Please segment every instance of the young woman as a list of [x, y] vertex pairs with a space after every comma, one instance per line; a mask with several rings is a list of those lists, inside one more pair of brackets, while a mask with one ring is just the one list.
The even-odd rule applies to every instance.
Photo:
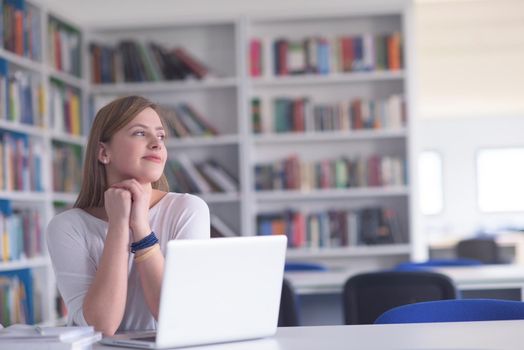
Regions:
[[130, 96], [115, 100], [104, 107], [97, 113], [89, 136], [83, 172], [83, 183], [74, 208], [55, 216], [48, 225], [46, 233], [48, 246], [59, 289], [68, 309], [68, 325], [91, 325], [106, 335], [112, 335], [117, 331], [155, 329], [157, 319], [166, 245], [171, 239], [204, 239], [210, 236], [209, 210], [205, 202], [194, 195], [170, 193], [163, 172], [167, 157], [164, 126], [156, 105], [143, 97]]

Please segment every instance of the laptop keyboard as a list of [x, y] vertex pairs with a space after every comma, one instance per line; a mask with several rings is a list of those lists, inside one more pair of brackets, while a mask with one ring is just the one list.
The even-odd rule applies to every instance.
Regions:
[[145, 337], [137, 337], [133, 338], [133, 340], [137, 340], [147, 342], [152, 342], [152, 343], [156, 342], [156, 336], [149, 336]]

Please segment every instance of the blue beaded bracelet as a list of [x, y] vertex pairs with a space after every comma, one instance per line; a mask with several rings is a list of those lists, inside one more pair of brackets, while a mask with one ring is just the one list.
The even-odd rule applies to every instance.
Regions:
[[140, 240], [140, 241], [132, 243], [130, 247], [131, 252], [134, 253], [138, 250], [144, 249], [152, 246], [157, 243], [158, 243], [158, 239], [153, 231], [149, 234], [149, 235]]

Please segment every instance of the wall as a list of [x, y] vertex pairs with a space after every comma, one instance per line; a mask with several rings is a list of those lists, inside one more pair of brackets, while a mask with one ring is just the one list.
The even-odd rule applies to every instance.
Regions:
[[524, 147], [524, 117], [506, 117], [502, 116], [497, 118], [458, 118], [430, 119], [417, 124], [421, 150], [438, 150], [443, 158], [444, 209], [441, 214], [424, 217], [423, 226], [432, 240], [444, 236], [469, 235], [480, 228], [491, 228], [506, 224], [524, 224], [524, 217], [521, 213], [499, 214], [484, 214], [479, 212], [477, 203], [476, 190], [476, 175], [475, 156], [479, 148], [493, 147], [520, 146]]
[[475, 152], [481, 147], [500, 146], [524, 146], [524, 64], [524, 1], [473, 1], [419, 2], [416, 7], [415, 33], [417, 96], [416, 128], [417, 152], [427, 149], [441, 152], [443, 159], [445, 208], [440, 215], [422, 217], [420, 226], [432, 241], [451, 235], [471, 235], [476, 229], [523, 222], [522, 213], [516, 213], [503, 215], [483, 214], [478, 211], [476, 196]]

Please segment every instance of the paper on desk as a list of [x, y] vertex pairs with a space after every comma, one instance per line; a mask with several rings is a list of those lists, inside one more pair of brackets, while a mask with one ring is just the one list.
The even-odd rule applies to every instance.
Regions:
[[90, 326], [84, 327], [43, 327], [21, 324], [17, 324], [1, 329], [0, 330], [0, 342], [10, 340], [42, 341], [70, 341], [85, 336], [92, 335], [94, 332], [94, 328]]
[[94, 332], [93, 334], [81, 336], [81, 337], [71, 340], [64, 341], [54, 340], [49, 340], [41, 341], [33, 339], [12, 339], [0, 340], [0, 349], [17, 350], [93, 350], [93, 344], [99, 341], [102, 337], [101, 332]]

